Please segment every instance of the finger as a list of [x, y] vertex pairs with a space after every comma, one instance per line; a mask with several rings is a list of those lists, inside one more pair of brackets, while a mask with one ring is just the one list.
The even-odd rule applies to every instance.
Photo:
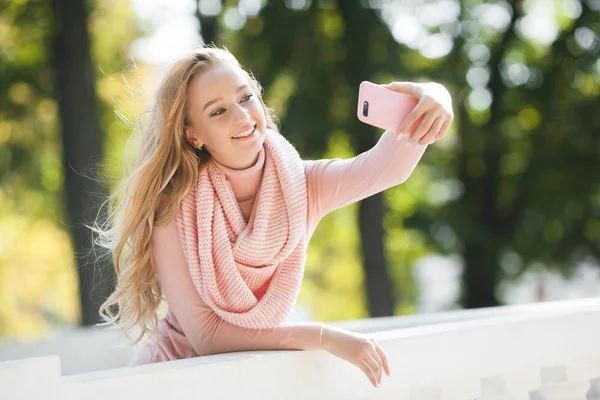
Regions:
[[375, 371], [378, 383], [381, 383], [382, 378], [383, 374], [383, 363], [377, 351], [374, 349], [372, 354], [369, 355], [371, 365], [375, 364], [376, 368], [373, 370]]
[[381, 382], [382, 377], [384, 370], [384, 363], [379, 350], [377, 349], [378, 345], [374, 338], [370, 338], [370, 342], [371, 342], [373, 346], [373, 350], [374, 350], [371, 355], [377, 363], [378, 367], [379, 377], [379, 382]]
[[410, 140], [412, 143], [416, 143], [420, 141], [430, 130], [437, 117], [435, 113], [430, 112], [425, 115], [425, 117], [419, 125], [416, 131], [410, 136]]
[[374, 386], [377, 387], [378, 385], [375, 372], [373, 370], [369, 363], [364, 360], [362, 360], [360, 367]]
[[436, 137], [444, 123], [444, 119], [441, 115], [435, 119], [435, 121], [432, 126], [427, 133], [419, 142], [419, 143], [424, 144], [430, 144], [434, 142]]
[[375, 346], [376, 350], [382, 361], [385, 372], [388, 376], [391, 376], [391, 374], [387, 357], [387, 355], [379, 343], [374, 340], [372, 340], [372, 341]]
[[422, 99], [409, 114], [401, 124], [398, 129], [399, 132], [405, 132], [410, 133], [409, 130], [413, 125], [430, 107], [430, 103], [426, 99]]
[[449, 128], [452, 122], [452, 119], [445, 119], [444, 123], [440, 131], [436, 136], [436, 140], [438, 140], [442, 138], [445, 134]]
[[392, 82], [392, 83], [380, 85], [388, 89], [393, 90], [397, 92], [403, 93], [413, 97], [419, 98], [419, 97], [412, 82]]
[[371, 369], [374, 373], [375, 378], [378, 384], [379, 383], [381, 382], [382, 373], [382, 369], [380, 364], [374, 357], [375, 354], [376, 356], [376, 351], [373, 351], [373, 353], [368, 355], [364, 358], [364, 360], [371, 368]]

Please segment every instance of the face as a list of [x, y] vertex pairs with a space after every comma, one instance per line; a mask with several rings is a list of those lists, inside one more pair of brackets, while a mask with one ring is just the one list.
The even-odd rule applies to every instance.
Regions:
[[208, 70], [194, 77], [188, 89], [189, 116], [190, 124], [183, 128], [187, 139], [195, 148], [203, 145], [216, 161], [228, 167], [236, 169], [244, 169], [254, 165], [265, 139], [266, 127], [265, 111], [257, 93], [254, 92], [242, 70], [234, 65], [221, 65], [212, 67]]

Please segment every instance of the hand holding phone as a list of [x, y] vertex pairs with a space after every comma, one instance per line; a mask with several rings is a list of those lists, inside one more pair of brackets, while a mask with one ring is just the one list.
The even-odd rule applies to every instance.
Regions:
[[[359, 88], [359, 94], [357, 112], [357, 116], [360, 121], [379, 128], [395, 132], [399, 134], [398, 129], [404, 120], [420, 101], [418, 99], [383, 87], [368, 81], [363, 81]], [[401, 133], [412, 134], [422, 121], [422, 117], [406, 132]]]

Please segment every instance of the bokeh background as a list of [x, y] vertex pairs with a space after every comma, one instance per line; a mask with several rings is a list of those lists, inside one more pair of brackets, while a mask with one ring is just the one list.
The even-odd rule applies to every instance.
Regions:
[[452, 94], [456, 119], [446, 137], [429, 148], [408, 182], [332, 213], [322, 220], [310, 244], [306, 274], [297, 309], [289, 319], [338, 320], [429, 312], [600, 295], [600, 0], [406, 0], [400, 1], [218, 0], [1, 0], [0, 15], [0, 339], [28, 339], [98, 321], [98, 308], [114, 284], [110, 260], [92, 253], [90, 231], [83, 224], [92, 222], [100, 203], [114, 187], [140, 139], [132, 135], [139, 113], [153, 102], [153, 92], [169, 64], [190, 49], [209, 43], [227, 47], [264, 85], [264, 97], [280, 118], [281, 130], [306, 158], [351, 157], [373, 147], [382, 132], [357, 121], [355, 109], [360, 81], [442, 82]]

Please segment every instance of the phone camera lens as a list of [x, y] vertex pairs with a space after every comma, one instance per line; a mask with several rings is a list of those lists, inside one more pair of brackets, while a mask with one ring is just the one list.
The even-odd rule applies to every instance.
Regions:
[[365, 101], [363, 103], [363, 116], [366, 117], [368, 116], [368, 103], [369, 102]]

